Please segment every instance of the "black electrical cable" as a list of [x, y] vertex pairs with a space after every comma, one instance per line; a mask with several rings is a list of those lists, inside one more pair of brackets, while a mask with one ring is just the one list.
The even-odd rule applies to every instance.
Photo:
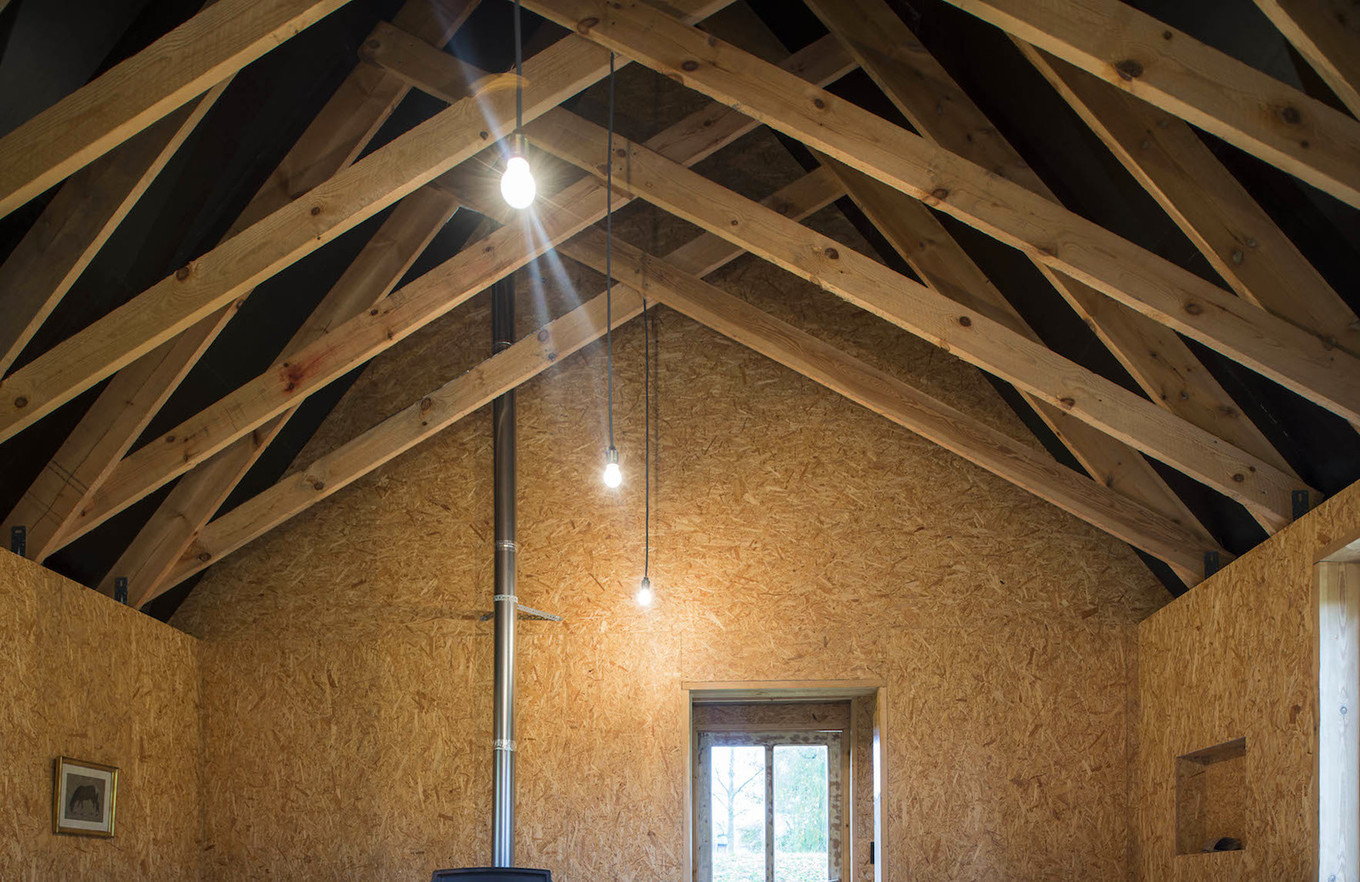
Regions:
[[644, 492], [645, 507], [644, 526], [644, 580], [648, 580], [650, 547], [650, 524], [651, 414], [650, 396], [651, 376], [651, 354], [648, 304], [644, 296], [642, 303], [642, 324], [644, 336], [644, 427], [645, 431], [644, 452], [644, 473], [645, 477]]
[[522, 154], [524, 149], [522, 130], [522, 49], [521, 26], [521, 0], [515, 0], [514, 13], [515, 69], [516, 76], [515, 141], [514, 148]]
[[615, 454], [613, 412], [613, 362], [612, 339], [612, 190], [613, 143], [615, 96], [615, 55], [611, 51], [608, 86], [608, 124], [606, 170], [606, 320], [608, 399], [608, 425], [610, 462]]

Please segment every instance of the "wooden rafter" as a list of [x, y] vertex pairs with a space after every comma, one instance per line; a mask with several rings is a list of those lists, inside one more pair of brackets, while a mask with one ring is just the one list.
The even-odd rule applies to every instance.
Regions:
[[0, 268], [0, 311], [7, 319], [0, 327], [0, 376], [7, 372], [36, 332], [181, 145], [195, 129], [229, 85], [230, 79], [213, 87], [205, 96], [174, 112], [70, 177]]
[[[1291, 468], [1204, 367], [1175, 332], [1112, 301], [1082, 283], [1058, 273], [1036, 259], [1036, 265], [1105, 340], [1153, 400], [1179, 416], [1289, 474]], [[890, 11], [886, 18], [872, 6], [864, 6], [864, 21], [857, 23], [853, 14], [846, 26], [856, 35], [842, 41], [872, 72], [918, 128], [979, 165], [1005, 175], [1055, 203], [1055, 197]], [[445, 96], [446, 84], [462, 75], [462, 65], [445, 54], [427, 51], [408, 40], [391, 44], [402, 48], [376, 53], [374, 57], [411, 84], [432, 95]], [[889, 35], [891, 59], [865, 49], [865, 31]]]
[[[1059, 200], [883, 0], [811, 0], [811, 8], [851, 51], [889, 99], [925, 138], [1060, 205]], [[1156, 404], [1291, 475], [1292, 469], [1175, 332], [1107, 298], [1071, 277], [1058, 273], [1031, 255], [1031, 262], [1112, 351]], [[1083, 449], [1072, 452], [1096, 476], [1116, 468], [1142, 470], [1118, 449], [1088, 438]], [[1129, 489], [1140, 494], [1154, 510], [1173, 515], [1185, 507], [1158, 476], [1145, 476]], [[875, 194], [877, 224], [891, 224], [893, 214], [910, 210], [888, 193]], [[1037, 411], [1055, 432], [1073, 442], [1082, 430], [1070, 427], [1060, 432], [1054, 409]], [[962, 259], [953, 260], [958, 272], [966, 272]], [[1257, 518], [1268, 531], [1274, 531], [1269, 521]]]
[[[219, 560], [293, 516], [334, 493], [536, 375], [605, 334], [605, 298], [601, 294], [434, 391], [333, 451], [206, 525], [163, 583], [163, 591]], [[613, 294], [613, 327], [618, 327], [641, 313], [641, 298], [626, 286], [615, 286]], [[154, 599], [154, 594], [137, 599], [138, 604]]]
[[[234, 314], [245, 294], [119, 371], [6, 519], [5, 530], [18, 523], [27, 526], [29, 554], [40, 561], [63, 544], [68, 526], [86, 509], [104, 481]], [[408, 91], [403, 82], [362, 61], [341, 85], [223, 237], [228, 240], [352, 163]], [[479, 0], [442, 0], [433, 8], [427, 0], [407, 0], [396, 19], [417, 28], [422, 37], [437, 45], [447, 41], [476, 6]]]
[[[424, 398], [207, 525], [159, 587], [145, 594], [130, 594], [137, 606], [238, 548], [489, 402], [498, 393], [526, 382], [556, 362], [604, 334], [605, 297], [601, 294]], [[765, 201], [792, 217], [803, 218], [842, 195], [834, 179], [822, 170], [804, 176]], [[711, 273], [743, 253], [714, 235], [702, 234], [668, 255], [700, 276]], [[613, 317], [616, 328], [641, 312], [641, 301], [632, 290], [620, 285], [614, 289]], [[472, 192], [463, 200], [485, 208], [485, 199]]]
[[[921, 280], [941, 294], [988, 317], [1041, 346], [1041, 340], [925, 205], [830, 159], [827, 165], [842, 179], [848, 193], [893, 248], [904, 258]], [[1196, 535], [1202, 547], [1217, 544], [1181, 500], [1139, 452], [1079, 420], [1048, 401], [1032, 394], [1020, 393], [1094, 480]], [[1177, 574], [1190, 585], [1201, 576], [1200, 567], [1190, 571], [1178, 568]]]
[[[490, 401], [499, 392], [527, 381], [558, 360], [604, 333], [604, 302], [602, 294], [474, 369], [210, 523], [183, 556], [165, 584], [169, 586], [193, 575]], [[1072, 507], [1108, 523], [1127, 524], [1128, 534], [1182, 561], [1188, 567], [1195, 566], [1192, 538], [1175, 525], [1138, 511], [1129, 502], [1026, 449], [942, 405], [937, 409], [919, 393], [900, 389], [890, 377], [884, 387], [876, 386], [877, 371], [854, 364], [841, 375], [870, 385], [863, 403], [877, 404], [905, 419], [910, 402], [914, 424], [940, 430], [941, 436], [959, 440], [961, 449], [973, 431], [984, 441], [973, 452], [1017, 484], [1032, 475], [1027, 489], [1070, 488]], [[696, 280], [744, 252], [707, 232], [671, 253], [666, 259], [666, 279], [681, 272]], [[840, 193], [829, 175], [815, 171], [766, 199], [765, 203], [796, 219], [805, 216]], [[640, 312], [641, 302], [626, 283], [614, 286], [615, 327]], [[648, 273], [626, 257], [618, 267], [640, 285]], [[564, 247], [587, 260], [588, 239]], [[1015, 449], [1015, 462], [1008, 462], [1001, 449]], [[655, 287], [650, 292], [662, 299], [667, 295]], [[843, 357], [837, 352], [828, 359], [835, 364]], [[796, 341], [801, 332], [788, 328]]]
[[[923, 136], [984, 166], [991, 153], [1000, 154], [1004, 168], [1015, 167], [1023, 183], [1033, 176], [979, 110], [882, 0], [813, 0], [809, 5]], [[925, 283], [941, 293], [1040, 343], [1038, 336], [924, 204], [824, 156], [820, 160], [834, 170], [864, 214]], [[1025, 399], [1092, 478], [1198, 534], [1203, 542], [1215, 542], [1157, 471], [1136, 451], [1031, 394]], [[1196, 575], [1177, 572], [1184, 579]]]
[[[247, 228], [0, 382], [0, 440], [8, 438], [110, 374], [218, 312], [255, 286], [506, 135], [513, 129], [515, 94], [508, 90], [491, 90], [475, 97], [466, 97]], [[570, 35], [529, 59], [524, 66], [523, 115], [529, 121], [604, 76], [609, 70], [609, 53], [578, 37]], [[676, 0], [696, 21], [732, 0]]]
[[1118, 0], [946, 0], [1019, 38], [1039, 47], [1247, 151], [1354, 206], [1360, 207], [1360, 123], [1298, 90], [1224, 54]]
[[1354, 115], [1360, 118], [1360, 16], [1353, 0], [1256, 0], [1257, 5], [1323, 78]]
[[1185, 122], [1029, 44], [1017, 43], [1021, 50], [1191, 240], [1224, 280], [1242, 297], [1355, 355], [1360, 355], [1360, 324], [1355, 313]]
[[[1152, 513], [1031, 448], [903, 382], [661, 260], [616, 241], [613, 260], [617, 277], [634, 288], [829, 388], [1172, 565], [1194, 585], [1202, 575], [1204, 552], [1218, 546], [1170, 519]], [[600, 271], [604, 263], [604, 237], [594, 229], [561, 246], [562, 252]]]
[[[101, 582], [100, 591], [113, 596], [116, 578], [126, 578], [130, 598], [153, 594], [200, 529], [206, 524], [295, 413], [296, 406], [238, 440], [178, 482]], [[284, 349], [282, 358], [291, 358], [299, 350], [324, 336], [329, 328], [342, 323], [384, 299], [459, 207], [447, 192], [429, 185], [408, 196], [398, 205]]]
[[1349, 419], [1360, 419], [1360, 361], [1175, 265], [1034, 194], [823, 90], [811, 88], [755, 57], [640, 2], [617, 6], [592, 0], [527, 0], [528, 7], [719, 101], [736, 106], [773, 127], [955, 217], [1183, 333]]
[[[100, 583], [100, 590], [112, 596], [118, 577], [126, 578], [130, 597], [154, 594], [179, 556], [273, 442], [297, 409], [292, 408], [224, 449], [177, 484]], [[243, 228], [258, 219], [270, 205], [284, 203], [307, 191], [333, 172], [350, 165], [409, 90], [399, 79], [361, 59], [234, 226]], [[387, 295], [457, 209], [457, 203], [447, 192], [430, 185], [404, 198], [286, 346], [282, 357], [286, 358]], [[394, 19], [415, 39], [434, 47], [446, 43], [478, 5], [480, 0], [417, 0], [405, 4]]]
[[347, 2], [343, 0], [219, 0], [133, 57], [121, 63], [0, 139], [0, 216], [4, 216], [210, 88]]
[[[1235, 499], [1280, 526], [1290, 519], [1290, 492], [1298, 481], [1247, 453], [1237, 449], [988, 318], [829, 239], [616, 135], [615, 140], [615, 186], [722, 237], [958, 356]], [[599, 157], [605, 153], [605, 131], [559, 107], [525, 128], [531, 142], [586, 170], [599, 173]]]
[[[519, 225], [504, 228], [394, 293], [374, 313], [360, 315], [331, 330], [324, 339], [306, 347], [225, 398], [124, 459], [73, 518], [58, 541], [64, 544], [74, 540], [137, 500], [204, 461], [333, 380], [379, 353], [604, 215], [604, 188], [593, 179], [586, 179], [540, 201], [533, 231]], [[647, 142], [686, 163], [698, 162], [752, 129], [757, 124], [729, 108], [717, 105], [699, 110]], [[853, 65], [834, 40], [828, 38], [792, 56], [785, 65], [820, 83], [835, 80]]]

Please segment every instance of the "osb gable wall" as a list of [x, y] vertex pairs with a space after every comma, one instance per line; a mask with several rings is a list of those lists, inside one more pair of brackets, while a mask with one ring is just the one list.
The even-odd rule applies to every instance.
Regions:
[[[890, 879], [1121, 878], [1129, 867], [1127, 780], [1134, 625], [1167, 598], [1129, 548], [968, 463], [670, 311], [658, 310], [651, 576], [659, 598], [649, 611], [632, 603], [643, 560], [643, 338], [637, 321], [615, 334], [615, 429], [627, 483], [611, 493], [599, 481], [606, 441], [604, 345], [570, 356], [519, 392], [519, 596], [526, 605], [563, 615], [564, 623], [523, 622], [518, 685], [518, 862], [552, 868], [556, 880], [680, 879], [685, 851], [685, 681], [875, 679], [886, 693]], [[492, 553], [490, 422], [483, 410], [213, 567], [173, 621], [202, 639], [206, 790], [204, 878], [425, 880], [434, 867], [483, 864], [489, 859], [491, 637]], [[1020, 438], [1026, 431], [978, 373], [944, 353], [751, 257], [714, 276], [719, 285]], [[304, 464], [487, 356], [490, 334], [485, 299], [477, 299], [374, 361], [299, 459]], [[755, 134], [699, 168], [750, 196], [763, 196], [803, 173], [770, 134]], [[544, 276], [519, 276], [520, 335], [601, 290], [598, 275], [549, 261]], [[651, 121], [621, 113], [621, 129], [639, 138], [703, 101], [635, 64], [619, 74], [619, 107], [655, 110]], [[696, 234], [688, 225], [633, 205], [618, 217], [615, 234], [662, 254]], [[869, 248], [832, 209], [810, 224], [861, 251]], [[576, 106], [585, 115], [602, 112], [602, 85]]]
[[[1134, 622], [1157, 602], [1157, 590], [1127, 550], [951, 456], [693, 325], [668, 315], [660, 333], [666, 361], [653, 577], [660, 597], [652, 610], [640, 611], [630, 600], [641, 568], [641, 502], [636, 470], [617, 497], [602, 491], [597, 478], [603, 444], [595, 394], [601, 353], [570, 361], [521, 395], [520, 596], [526, 605], [562, 614], [564, 624], [524, 623], [519, 684], [520, 861], [552, 868], [560, 880], [680, 877], [685, 796], [681, 681], [871, 678], [888, 689], [889, 851], [896, 879], [1113, 878], [1125, 868], [1125, 680]], [[489, 804], [491, 631], [478, 621], [492, 594], [488, 420], [482, 413], [228, 560], [197, 588], [175, 623], [202, 637], [207, 774], [205, 877], [421, 879], [434, 867], [485, 862]], [[641, 342], [629, 331], [616, 340], [618, 358], [636, 364]], [[634, 418], [625, 403], [619, 443], [636, 450]], [[620, 376], [620, 398], [631, 403], [637, 392], [632, 369]]]
[[[1313, 564], [1321, 552], [1360, 533], [1360, 483], [1331, 499], [1142, 624], [1139, 629], [1141, 717], [1137, 776], [1140, 789], [1140, 878], [1151, 880], [1272, 880], [1317, 878], [1317, 604]], [[1175, 757], [1246, 736], [1244, 851], [1175, 856]]]
[[[184, 880], [198, 878], [200, 809], [197, 641], [7, 551], [0, 551], [0, 832], [0, 880], [110, 879]], [[119, 766], [115, 837], [108, 839], [54, 835], [51, 830], [53, 759], [63, 755]]]

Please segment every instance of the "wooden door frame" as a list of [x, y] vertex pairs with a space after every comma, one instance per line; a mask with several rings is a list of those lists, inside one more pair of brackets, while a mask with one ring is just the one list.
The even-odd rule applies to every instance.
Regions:
[[[833, 679], [827, 680], [716, 681], [682, 681], [679, 699], [683, 726], [679, 736], [683, 759], [684, 827], [682, 854], [683, 880], [695, 882], [694, 849], [694, 760], [697, 737], [692, 710], [696, 702], [725, 701], [751, 703], [764, 701], [775, 702], [816, 699], [825, 701], [848, 700], [869, 696], [874, 697], [874, 724], [870, 742], [874, 750], [874, 766], [878, 780], [878, 790], [873, 799], [874, 882], [889, 878], [888, 867], [892, 852], [889, 816], [885, 805], [889, 788], [889, 752], [886, 738], [888, 718], [888, 687], [879, 679]], [[842, 864], [854, 868], [853, 829]], [[853, 801], [853, 774], [850, 786]]]

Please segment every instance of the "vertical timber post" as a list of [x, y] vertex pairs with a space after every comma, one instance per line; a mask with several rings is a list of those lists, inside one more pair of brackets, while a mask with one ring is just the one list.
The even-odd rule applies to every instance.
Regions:
[[[514, 688], [515, 684], [516, 574], [516, 406], [515, 391], [511, 390], [495, 399], [493, 406], [495, 571], [494, 622], [494, 680], [492, 857], [494, 867], [514, 867], [515, 767]], [[493, 354], [508, 348], [513, 341], [514, 307], [513, 278], [508, 277], [492, 287]]]

